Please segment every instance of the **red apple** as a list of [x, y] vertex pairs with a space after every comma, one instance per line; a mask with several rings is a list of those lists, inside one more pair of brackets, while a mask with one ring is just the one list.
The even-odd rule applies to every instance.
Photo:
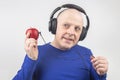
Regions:
[[26, 30], [26, 35], [29, 31], [30, 35], [29, 39], [30, 38], [33, 38], [37, 40], [39, 36], [39, 31], [35, 28], [30, 28]]

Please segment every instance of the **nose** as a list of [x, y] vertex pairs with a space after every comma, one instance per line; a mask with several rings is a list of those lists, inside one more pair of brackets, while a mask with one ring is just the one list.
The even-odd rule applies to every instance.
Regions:
[[67, 31], [67, 33], [71, 35], [75, 34], [75, 32], [74, 27], [70, 27]]

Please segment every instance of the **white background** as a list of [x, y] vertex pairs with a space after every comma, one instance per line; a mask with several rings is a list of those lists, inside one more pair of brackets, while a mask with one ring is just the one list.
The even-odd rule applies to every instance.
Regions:
[[[34, 27], [40, 30], [45, 38], [46, 42], [50, 42], [52, 41], [54, 37], [48, 30], [48, 26], [49, 18], [51, 13], [56, 7], [60, 6], [65, 3], [73, 3], [79, 5], [85, 9], [90, 19], [91, 24], [90, 27], [88, 34], [85, 40], [81, 42], [78, 43], [91, 49], [92, 50], [94, 55], [97, 56], [99, 55], [104, 56], [108, 59], [109, 63], [108, 80], [120, 80], [120, 68], [119, 70], [120, 64], [120, 37], [120, 5], [120, 1], [118, 0], [0, 0], [0, 80], [11, 80], [15, 75], [20, 68], [22, 64], [25, 54], [24, 47], [25, 31], [30, 27]], [[39, 38], [39, 45], [44, 44], [40, 36]]]

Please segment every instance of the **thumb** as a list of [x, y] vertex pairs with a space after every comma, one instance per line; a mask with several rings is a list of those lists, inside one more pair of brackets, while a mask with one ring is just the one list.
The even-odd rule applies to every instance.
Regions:
[[26, 34], [26, 38], [30, 38], [30, 33], [29, 32]]

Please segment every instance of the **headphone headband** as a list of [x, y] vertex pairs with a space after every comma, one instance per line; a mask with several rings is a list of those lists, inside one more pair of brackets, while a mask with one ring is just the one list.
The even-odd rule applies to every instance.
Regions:
[[80, 7], [76, 5], [72, 4], [65, 4], [60, 7], [67, 8], [73, 8], [85, 14], [86, 16], [86, 13], [83, 8]]

